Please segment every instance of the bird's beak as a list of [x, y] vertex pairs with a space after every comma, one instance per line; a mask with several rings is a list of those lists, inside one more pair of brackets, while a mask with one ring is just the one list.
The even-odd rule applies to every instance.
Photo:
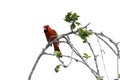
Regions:
[[44, 32], [46, 33], [48, 31], [47, 28], [44, 27]]
[[48, 30], [45, 28], [44, 26], [44, 30]]

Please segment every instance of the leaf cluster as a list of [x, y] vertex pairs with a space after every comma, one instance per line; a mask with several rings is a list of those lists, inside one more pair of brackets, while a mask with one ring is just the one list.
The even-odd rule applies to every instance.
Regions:
[[91, 34], [93, 33], [87, 30], [85, 30], [81, 28], [79, 28], [78, 31], [78, 35], [80, 36], [83, 41], [83, 43], [86, 43], [87, 41], [87, 37], [89, 37], [89, 35], [93, 35]]
[[54, 51], [54, 55], [58, 58], [62, 57], [62, 53], [59, 51]]
[[72, 30], [76, 28], [76, 25], [78, 25], [79, 27], [80, 23], [81, 22], [77, 22], [77, 21], [80, 16], [78, 15], [77, 14], [77, 13], [68, 12], [67, 15], [66, 15], [64, 20], [69, 23], [72, 23], [70, 26]]

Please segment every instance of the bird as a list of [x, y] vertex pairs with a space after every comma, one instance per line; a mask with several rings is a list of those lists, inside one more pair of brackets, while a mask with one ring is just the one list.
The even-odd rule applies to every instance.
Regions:
[[[53, 29], [51, 29], [49, 25], [46, 25], [43, 27], [46, 38], [48, 42], [50, 42], [57, 38], [57, 36], [58, 36], [56, 31]], [[55, 51], [59, 51], [61, 53], [59, 46], [59, 43], [57, 42], [53, 42], [54, 50]]]

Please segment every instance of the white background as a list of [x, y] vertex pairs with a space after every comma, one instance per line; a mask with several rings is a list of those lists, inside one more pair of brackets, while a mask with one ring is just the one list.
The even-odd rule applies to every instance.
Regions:
[[[63, 21], [63, 19], [66, 13], [70, 11], [76, 12], [81, 16], [79, 20], [83, 26], [90, 22], [91, 22], [91, 24], [88, 28], [92, 29], [97, 32], [103, 32], [114, 39], [113, 40], [117, 41], [115, 42], [120, 41], [120, 36], [119, 38], [120, 32], [119, 33], [120, 22], [119, 24], [120, 18], [120, 4], [119, 0], [1, 0], [0, 3], [0, 80], [27, 80], [27, 78], [32, 67], [37, 57], [46, 44], [47, 43], [43, 30], [43, 26], [47, 24], [48, 24], [58, 32], [58, 34], [63, 34], [61, 33], [69, 32], [69, 24]], [[32, 80], [81, 80], [79, 79], [86, 80], [95, 80], [94, 77], [86, 67], [81, 64], [78, 64], [73, 61], [72, 65], [66, 69], [61, 69], [61, 70], [57, 75], [54, 71], [54, 67], [59, 63], [55, 57], [50, 57], [44, 56], [39, 63], [37, 67], [33, 76]], [[112, 80], [116, 77], [114, 71], [114, 66], [116, 66], [116, 64], [111, 64], [114, 60], [113, 56], [109, 55], [108, 62], [106, 63], [110, 63], [107, 66], [111, 67], [109, 72], [110, 80]], [[53, 52], [52, 46], [49, 51]], [[114, 54], [110, 52], [110, 54], [114, 55]]]

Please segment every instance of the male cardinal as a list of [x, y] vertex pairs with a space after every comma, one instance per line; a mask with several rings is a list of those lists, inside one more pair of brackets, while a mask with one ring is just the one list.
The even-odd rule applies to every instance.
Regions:
[[[55, 30], [51, 29], [49, 25], [46, 25], [42, 28], [44, 28], [44, 31], [47, 41], [50, 42], [57, 38], [57, 34]], [[60, 43], [56, 42], [53, 42], [54, 50], [54, 51], [58, 51], [61, 52], [58, 45]]]

